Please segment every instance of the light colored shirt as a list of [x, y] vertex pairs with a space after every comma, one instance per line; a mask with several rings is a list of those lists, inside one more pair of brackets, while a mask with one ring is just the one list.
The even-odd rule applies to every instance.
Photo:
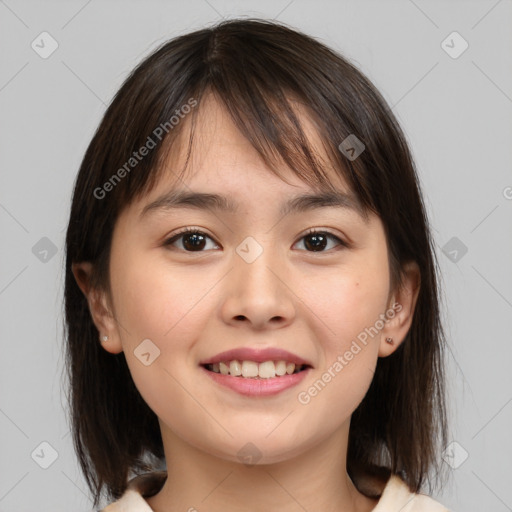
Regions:
[[[411, 493], [403, 480], [396, 475], [392, 475], [386, 484], [379, 500], [372, 512], [450, 512], [447, 508], [426, 495]], [[154, 512], [144, 498], [156, 494], [161, 488], [167, 476], [165, 471], [155, 471], [157, 472], [143, 474], [131, 479], [124, 494], [117, 501], [98, 512]]]

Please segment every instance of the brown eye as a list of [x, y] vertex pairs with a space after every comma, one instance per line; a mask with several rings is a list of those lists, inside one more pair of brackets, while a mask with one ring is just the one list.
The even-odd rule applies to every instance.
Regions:
[[[203, 232], [192, 228], [188, 228], [173, 236], [165, 242], [165, 246], [173, 246], [181, 250], [188, 252], [202, 252], [209, 249], [218, 248], [218, 245], [214, 243], [212, 247], [207, 248], [208, 240], [214, 241], [212, 238]], [[329, 247], [329, 241], [333, 241], [337, 242], [334, 246], [339, 245], [349, 247], [346, 243], [338, 237], [328, 232], [312, 230], [300, 239], [303, 240], [306, 251], [311, 252], [327, 252], [334, 247]]]
[[330, 233], [319, 231], [311, 231], [300, 239], [304, 241], [304, 246], [308, 252], [328, 252], [324, 250], [329, 244], [329, 240], [333, 240], [339, 243], [337, 245], [347, 246], [340, 238]]
[[181, 243], [177, 247], [178, 249], [182, 249], [188, 252], [202, 252], [205, 248], [207, 244], [207, 240], [212, 240], [211, 237], [200, 231], [192, 229], [187, 229], [175, 235], [166, 241], [165, 245], [177, 246], [175, 244], [181, 239]]

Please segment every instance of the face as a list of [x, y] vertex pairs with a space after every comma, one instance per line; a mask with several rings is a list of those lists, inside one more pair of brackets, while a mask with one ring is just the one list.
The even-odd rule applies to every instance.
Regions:
[[[386, 238], [381, 220], [373, 214], [366, 221], [355, 208], [347, 206], [316, 207], [282, 213], [281, 208], [299, 195], [319, 193], [283, 167], [279, 170], [286, 182], [273, 174], [215, 101], [211, 100], [201, 106], [193, 153], [185, 179], [178, 181], [172, 171], [182, 167], [184, 155], [174, 154], [168, 163], [168, 173], [149, 194], [129, 206], [118, 218], [113, 237], [110, 266], [111, 302], [116, 322], [108, 327], [111, 341], [104, 348], [112, 352], [124, 351], [133, 379], [143, 398], [159, 418], [163, 436], [172, 435], [202, 451], [229, 460], [240, 461], [240, 450], [250, 442], [257, 448], [259, 463], [277, 462], [303, 453], [328, 437], [348, 430], [349, 418], [368, 390], [387, 329], [381, 327], [389, 317], [392, 304]], [[299, 358], [309, 364], [308, 369], [298, 374], [262, 379], [215, 375], [200, 365], [224, 351], [242, 349], [283, 349], [293, 355], [268, 355], [274, 360]], [[237, 211], [170, 204], [169, 193], [177, 190], [222, 195], [229, 199]], [[332, 182], [340, 193], [351, 194], [345, 183], [332, 172]], [[225, 385], [226, 379], [250, 382], [252, 391]], [[268, 391], [280, 378], [288, 381], [277, 393]], [[314, 131], [305, 118], [311, 140], [316, 141]], [[192, 233], [178, 234], [188, 227]], [[307, 234], [313, 229], [320, 234]]]

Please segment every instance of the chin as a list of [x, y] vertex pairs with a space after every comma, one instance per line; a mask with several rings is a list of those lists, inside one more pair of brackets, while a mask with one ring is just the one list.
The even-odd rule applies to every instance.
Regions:
[[223, 446], [218, 446], [215, 450], [210, 446], [197, 446], [197, 448], [223, 460], [239, 463], [246, 466], [261, 466], [279, 463], [289, 460], [300, 455], [303, 451], [307, 450], [307, 446], [302, 446], [298, 447], [297, 442], [284, 432], [282, 440], [277, 436], [273, 439], [261, 437], [261, 429], [259, 435], [253, 437], [249, 435], [230, 440]]

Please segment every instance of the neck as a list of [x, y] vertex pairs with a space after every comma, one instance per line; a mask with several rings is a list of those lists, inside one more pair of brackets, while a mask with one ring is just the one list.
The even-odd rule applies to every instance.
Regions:
[[190, 511], [206, 509], [210, 512], [223, 512], [227, 509], [256, 512], [275, 510], [282, 512], [295, 512], [301, 509], [310, 512], [330, 511], [365, 512], [372, 510], [377, 502], [359, 493], [346, 472], [346, 457], [348, 434], [348, 424], [320, 443], [294, 457], [276, 463], [248, 465], [220, 458], [198, 449], [188, 444], [161, 425], [167, 464], [167, 480], [159, 493], [147, 499], [149, 506], [156, 512]]

